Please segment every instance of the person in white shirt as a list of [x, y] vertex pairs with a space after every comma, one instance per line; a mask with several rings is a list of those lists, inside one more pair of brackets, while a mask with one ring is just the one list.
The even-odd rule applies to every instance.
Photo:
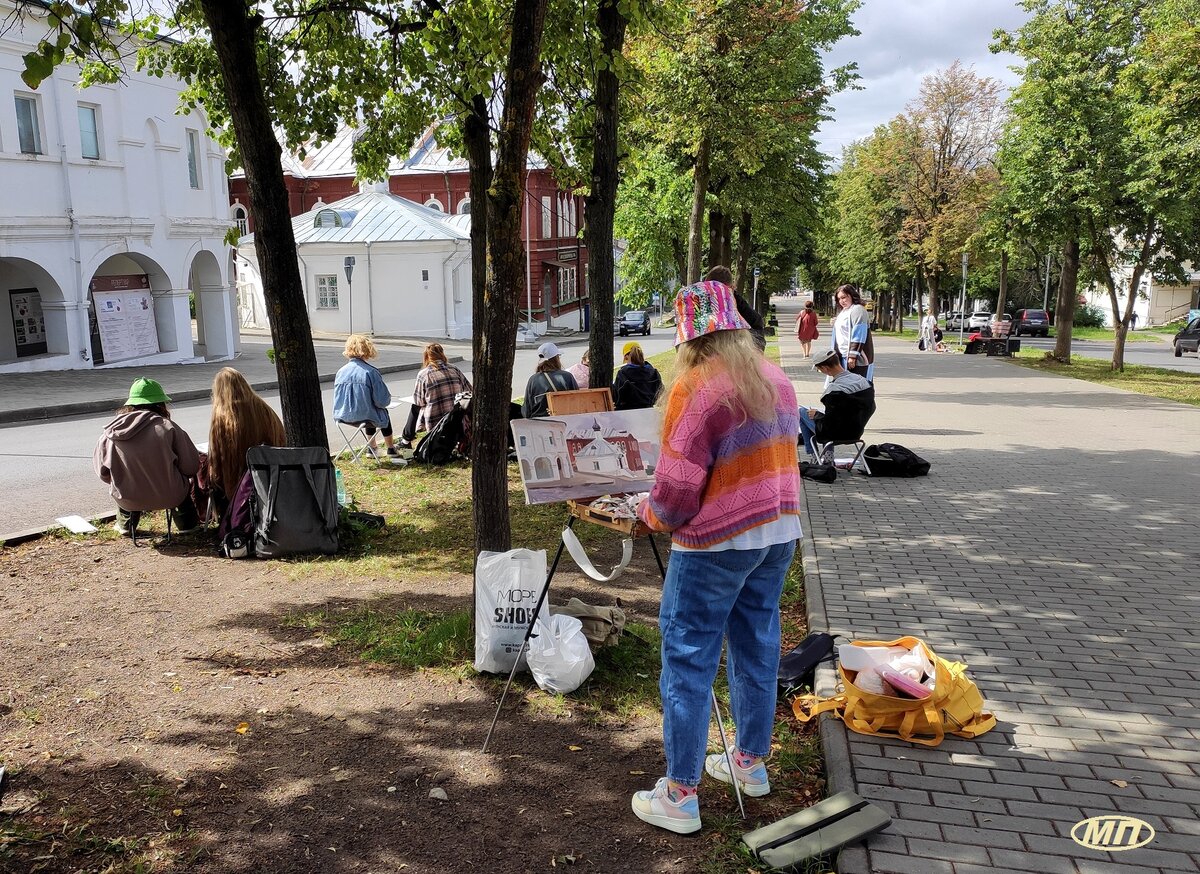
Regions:
[[933, 352], [937, 352], [937, 339], [935, 335], [937, 328], [937, 320], [933, 313], [932, 309], [927, 309], [923, 318], [920, 324], [919, 334], [919, 338], [924, 344], [924, 351]]

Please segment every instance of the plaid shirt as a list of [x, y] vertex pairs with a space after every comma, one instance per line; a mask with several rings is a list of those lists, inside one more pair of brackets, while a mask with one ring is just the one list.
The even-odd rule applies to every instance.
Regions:
[[427, 430], [441, 420], [452, 409], [456, 393], [473, 390], [471, 385], [462, 372], [452, 365], [436, 363], [423, 368], [418, 374], [413, 395], [414, 402], [420, 409], [417, 427], [418, 431]]

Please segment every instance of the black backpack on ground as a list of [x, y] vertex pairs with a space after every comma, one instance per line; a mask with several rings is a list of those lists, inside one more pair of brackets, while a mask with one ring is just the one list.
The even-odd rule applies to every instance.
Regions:
[[930, 468], [930, 463], [903, 446], [891, 443], [868, 446], [864, 454], [864, 459], [868, 465], [871, 476], [882, 477], [897, 477], [908, 478], [928, 475]]
[[824, 483], [831, 483], [837, 480], [837, 470], [835, 464], [825, 464], [813, 463], [806, 461], [800, 461], [799, 464], [800, 473], [802, 478], [816, 481]]
[[437, 465], [445, 464], [469, 452], [469, 444], [470, 436], [468, 415], [471, 402], [471, 394], [456, 394], [454, 406], [418, 443], [413, 452], [413, 461]]
[[337, 527], [339, 512], [334, 466], [327, 450], [318, 447], [288, 448], [257, 446], [247, 450], [247, 467], [253, 483], [252, 513], [253, 517], [253, 553], [260, 558], [273, 558], [300, 553], [336, 554], [339, 544]]

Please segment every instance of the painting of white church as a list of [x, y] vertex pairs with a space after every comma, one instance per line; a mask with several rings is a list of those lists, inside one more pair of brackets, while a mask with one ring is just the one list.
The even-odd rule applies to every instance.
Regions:
[[603, 495], [648, 491], [653, 482], [654, 463], [657, 459], [661, 419], [657, 410], [644, 410], [586, 413], [550, 418], [514, 420], [511, 424], [527, 502], [533, 504], [592, 498]]

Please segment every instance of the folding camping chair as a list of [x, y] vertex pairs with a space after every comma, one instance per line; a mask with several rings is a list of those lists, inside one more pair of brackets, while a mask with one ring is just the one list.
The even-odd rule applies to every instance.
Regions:
[[369, 458], [373, 460], [378, 457], [371, 449], [365, 424], [357, 424], [344, 422], [339, 420], [334, 420], [345, 447], [339, 452], [337, 456], [348, 455], [351, 460], [357, 462]]
[[865, 459], [866, 442], [863, 438], [866, 426], [876, 409], [874, 385], [854, 393], [828, 392], [822, 399], [826, 410], [816, 426], [816, 432], [813, 438], [813, 445], [818, 461], [827, 451], [832, 452], [838, 445], [854, 446], [855, 455], [848, 469], [852, 471], [859, 466], [870, 476], [870, 469]]

